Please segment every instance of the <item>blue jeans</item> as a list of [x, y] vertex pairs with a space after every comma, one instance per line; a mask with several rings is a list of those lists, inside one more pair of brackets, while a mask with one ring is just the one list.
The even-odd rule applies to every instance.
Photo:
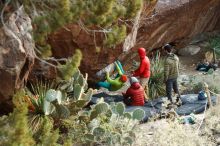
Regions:
[[172, 103], [172, 88], [177, 95], [178, 93], [178, 99], [180, 96], [178, 88], [177, 79], [178, 78], [173, 78], [175, 79], [168, 79], [166, 82], [166, 93], [168, 98]]

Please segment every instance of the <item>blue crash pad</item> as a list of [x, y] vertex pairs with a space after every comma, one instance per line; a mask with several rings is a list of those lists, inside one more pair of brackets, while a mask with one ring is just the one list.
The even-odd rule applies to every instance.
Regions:
[[[177, 114], [182, 115], [188, 115], [192, 113], [197, 114], [202, 113], [205, 109], [207, 99], [203, 100], [198, 100], [198, 95], [196, 94], [188, 94], [186, 95], [181, 95], [181, 97], [182, 105], [176, 109]], [[161, 112], [161, 109], [163, 101], [162, 99], [166, 97], [161, 97], [150, 101], [149, 101], [143, 106], [126, 106], [126, 111], [129, 112], [130, 112], [136, 109], [137, 108], [143, 109], [145, 111], [145, 115], [144, 119], [145, 121], [150, 117], [156, 114]], [[103, 97], [105, 102], [109, 103], [114, 102], [123, 102], [123, 96], [121, 95], [109, 95], [105, 93], [100, 93], [92, 96], [91, 104], [95, 104], [99, 98]], [[212, 101], [215, 106], [216, 103], [216, 97], [214, 96], [212, 96]]]
[[93, 95], [93, 96], [90, 102], [92, 104], [96, 104], [98, 100], [102, 97], [103, 97], [103, 98], [106, 103], [117, 102], [123, 102], [123, 96], [121, 95], [110, 95], [103, 92], [104, 93], [101, 93]]

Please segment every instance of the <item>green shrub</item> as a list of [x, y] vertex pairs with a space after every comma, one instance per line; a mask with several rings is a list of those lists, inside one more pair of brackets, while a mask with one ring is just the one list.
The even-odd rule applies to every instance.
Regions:
[[[0, 119], [0, 145], [9, 146], [16, 146], [20, 145], [27, 146], [34, 145], [35, 143], [34, 139], [33, 139], [28, 125], [28, 121], [27, 112], [28, 112], [27, 108], [27, 104], [26, 104], [21, 101], [20, 97], [24, 96], [23, 95], [23, 92], [18, 92], [15, 96], [13, 100], [13, 101], [15, 104], [16, 108], [14, 108], [13, 113], [12, 113], [8, 116], [2, 116]], [[23, 104], [19, 104], [19, 103], [23, 103]]]

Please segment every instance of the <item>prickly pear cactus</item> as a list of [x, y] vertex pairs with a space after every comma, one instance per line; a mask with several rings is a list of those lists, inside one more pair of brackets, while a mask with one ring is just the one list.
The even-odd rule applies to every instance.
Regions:
[[107, 103], [103, 102], [104, 103], [99, 103], [95, 105], [94, 110], [98, 113], [100, 114], [103, 113], [107, 112], [109, 108], [109, 105]]
[[125, 109], [125, 105], [124, 104], [120, 102], [121, 103], [117, 103], [115, 107], [115, 110], [117, 113], [118, 114], [121, 116], [124, 114]]
[[[88, 102], [90, 101], [92, 96], [94, 92], [92, 89], [88, 89], [87, 79], [88, 77], [87, 73], [84, 79], [83, 75], [80, 73], [79, 69], [73, 76], [73, 98], [75, 101], [80, 100], [87, 100]], [[86, 91], [88, 92], [85, 92]]]
[[94, 142], [95, 140], [95, 136], [92, 134], [85, 134], [85, 140], [88, 142]]
[[109, 105], [107, 103], [103, 102], [97, 104], [92, 108], [90, 116], [90, 120], [92, 120], [98, 116], [99, 115], [103, 113], [108, 113], [109, 111]]
[[76, 84], [78, 84], [84, 88], [84, 90], [87, 90], [88, 88], [87, 80], [88, 76], [87, 73], [85, 77], [81, 74], [79, 70], [77, 70], [77, 71], [73, 76], [73, 82], [74, 86]]
[[94, 110], [92, 110], [90, 116], [90, 120], [91, 120], [95, 119], [98, 115], [98, 112]]
[[46, 93], [45, 98], [48, 102], [52, 102], [56, 100], [58, 100], [56, 101], [60, 104], [62, 99], [62, 95], [61, 91], [57, 90], [59, 91], [57, 91], [53, 89], [49, 89]]
[[82, 94], [81, 99], [84, 100], [90, 101], [92, 96], [94, 92], [92, 89], [88, 89], [87, 93], [86, 94], [84, 93]]
[[88, 87], [87, 80], [88, 76], [86, 73], [85, 77], [81, 74], [79, 70], [77, 70], [70, 80], [67, 82], [65, 81], [61, 82], [61, 86], [60, 89], [65, 93], [67, 93], [67, 99], [69, 103], [69, 108], [71, 112], [71, 113], [75, 114], [79, 111], [89, 103], [91, 99], [93, 94], [94, 94], [94, 90], [92, 89], [88, 89]]
[[126, 118], [131, 119], [132, 117], [131, 113], [126, 112], [122, 115]]
[[[61, 91], [57, 90], [57, 91], [53, 89], [50, 89], [46, 92], [45, 97], [43, 100], [43, 110], [45, 115], [50, 115], [55, 110], [55, 106], [53, 106], [57, 103], [59, 105], [61, 104], [62, 100], [62, 95]], [[55, 103], [53, 102], [58, 101]]]
[[50, 115], [53, 111], [53, 107], [52, 109], [51, 103], [45, 100], [43, 104], [43, 110], [45, 115]]
[[132, 115], [132, 119], [134, 119], [135, 121], [135, 119], [139, 121], [143, 119], [145, 115], [145, 114], [144, 110], [140, 109], [137, 109], [133, 111]]
[[78, 84], [75, 84], [74, 89], [74, 99], [76, 100], [80, 100], [83, 93], [83, 87]]
[[55, 105], [56, 109], [55, 107], [56, 112], [56, 116], [63, 119], [68, 118], [70, 116], [70, 112], [68, 108], [66, 106], [62, 105]]
[[94, 128], [92, 132], [94, 136], [97, 136], [95, 137], [99, 136], [103, 136], [105, 133], [106, 132], [105, 129], [104, 129], [100, 127], [95, 127], [97, 128]]

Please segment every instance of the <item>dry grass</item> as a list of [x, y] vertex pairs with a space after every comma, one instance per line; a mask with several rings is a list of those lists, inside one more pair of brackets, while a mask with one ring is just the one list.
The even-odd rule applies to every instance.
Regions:
[[210, 146], [215, 145], [215, 144], [211, 142], [207, 136], [203, 136], [199, 135], [198, 134], [194, 128], [199, 126], [183, 125], [182, 125], [176, 122], [172, 122], [164, 119], [159, 121], [149, 123], [142, 125], [140, 125], [140, 132], [138, 140], [135, 144], [135, 146]]
[[215, 144], [216, 142], [216, 145], [220, 145], [220, 104], [218, 104], [218, 105], [214, 107], [210, 110], [207, 113], [207, 114], [204, 125], [203, 134], [208, 136]]
[[180, 124], [176, 121], [171, 121], [168, 119], [164, 119], [139, 125], [139, 134], [136, 141], [135, 146], [213, 146], [220, 145], [220, 105], [218, 105], [208, 110], [205, 115], [205, 120], [202, 126], [199, 131], [197, 131], [200, 123], [202, 121], [203, 115], [196, 115], [197, 120], [195, 125], [184, 125]]

